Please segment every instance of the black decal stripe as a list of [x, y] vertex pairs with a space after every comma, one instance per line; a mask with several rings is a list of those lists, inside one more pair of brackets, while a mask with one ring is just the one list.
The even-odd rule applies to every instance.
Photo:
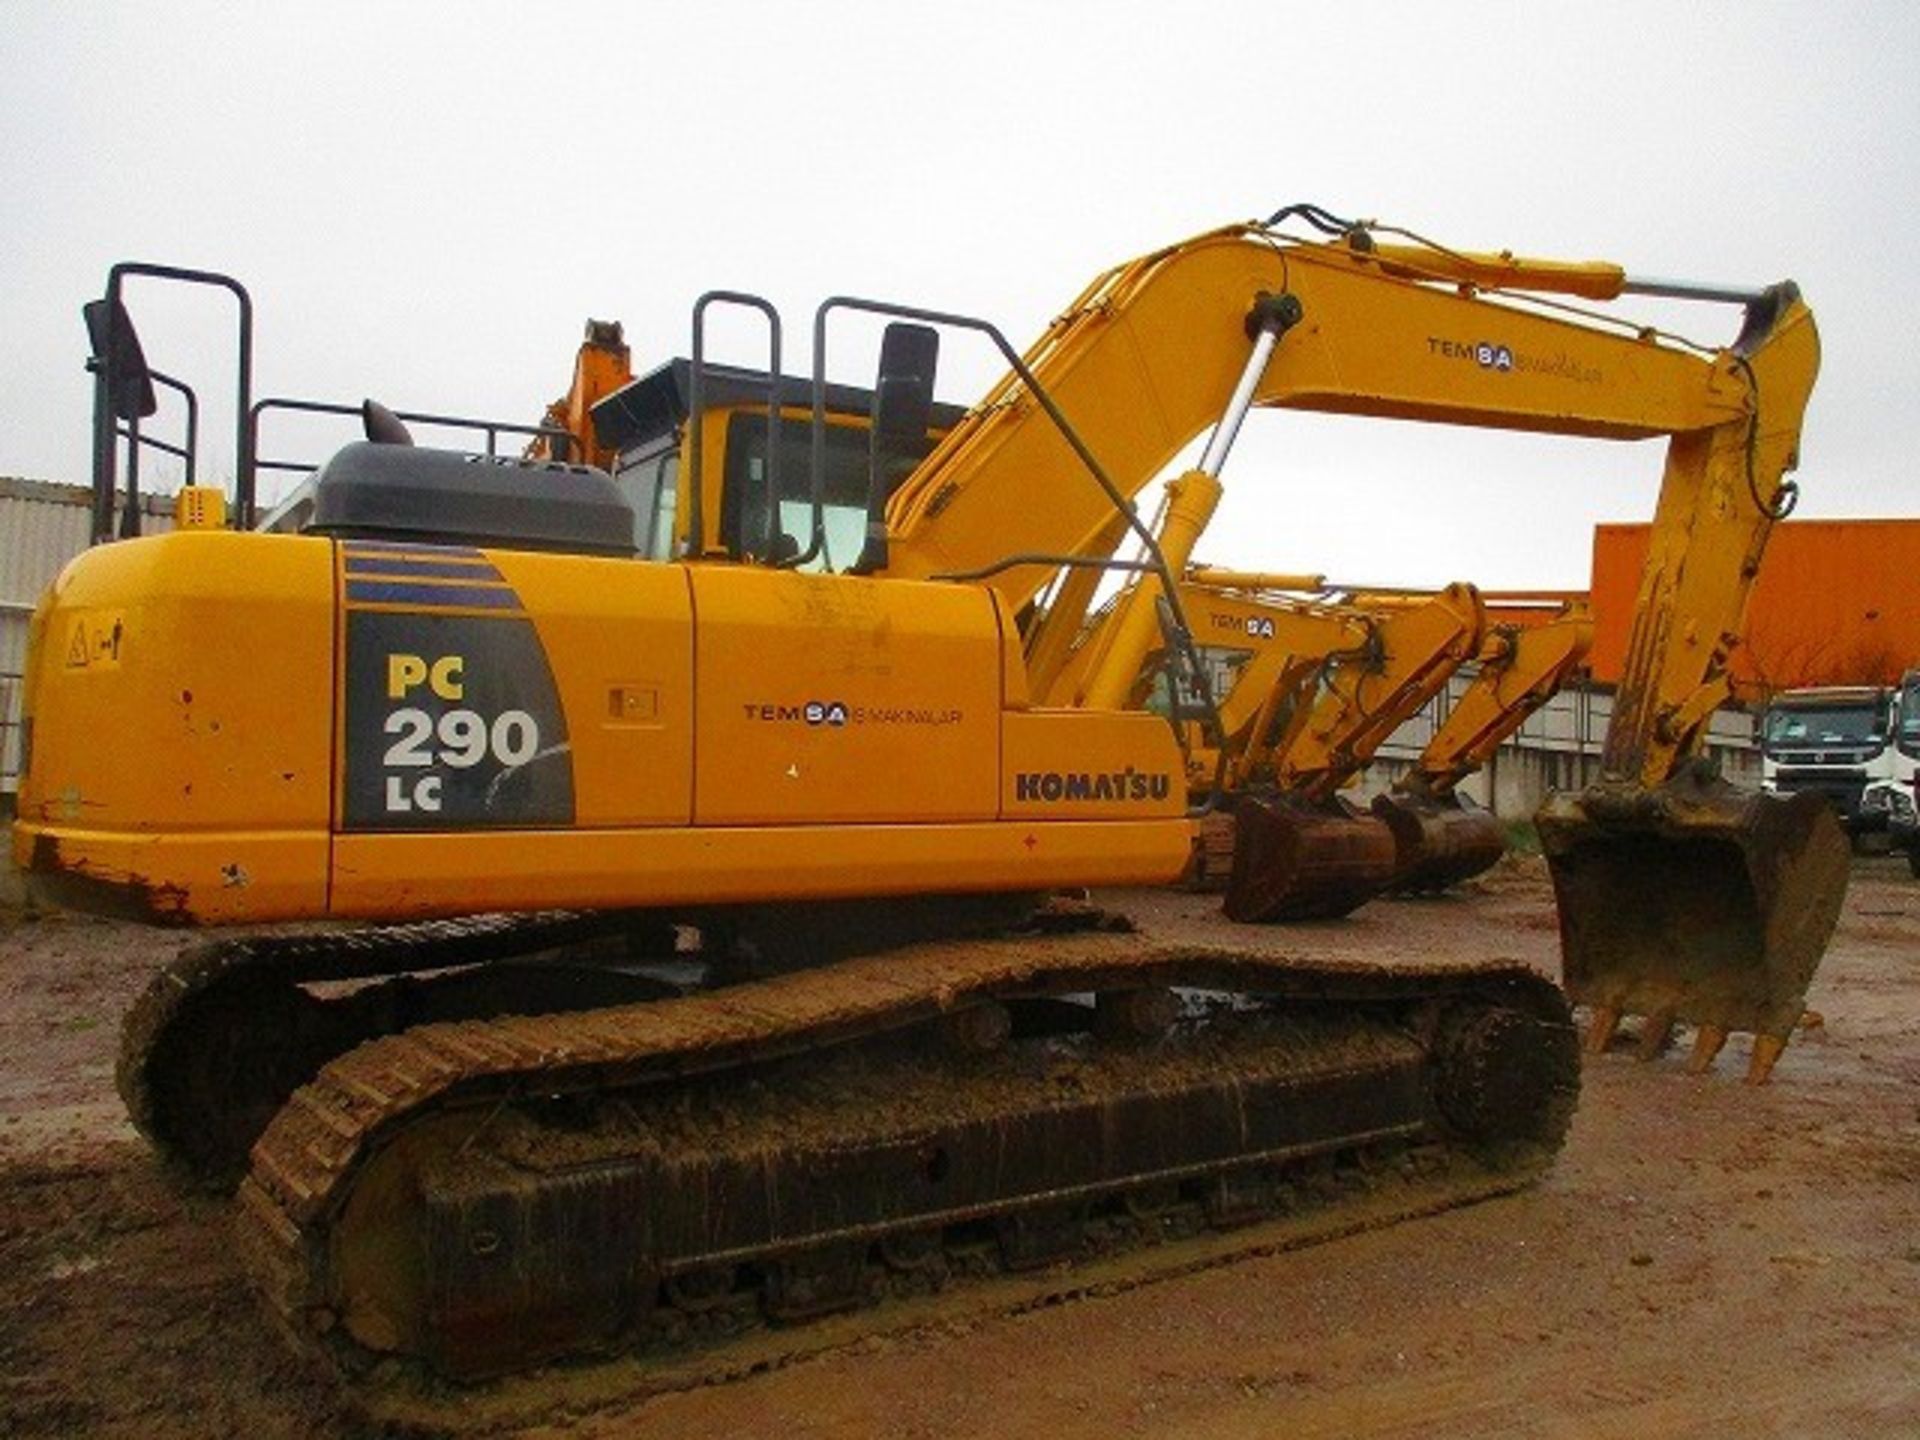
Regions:
[[497, 587], [449, 584], [427, 584], [416, 581], [382, 581], [348, 579], [346, 600], [350, 603], [369, 603], [412, 606], [417, 607], [520, 610], [521, 604], [516, 593], [504, 585]]
[[388, 555], [384, 556], [349, 554], [345, 562], [348, 575], [411, 576], [480, 582], [501, 582], [500, 573], [486, 559], [461, 557], [448, 558]]
[[460, 617], [493, 620], [522, 620], [531, 618], [524, 609], [507, 610], [494, 607], [434, 606], [409, 603], [399, 604], [357, 602], [344, 607], [348, 615], [367, 614], [405, 615], [434, 618], [443, 617]]
[[440, 545], [424, 541], [383, 541], [367, 539], [350, 539], [342, 542], [345, 552], [350, 555], [361, 554], [389, 554], [400, 552], [415, 554], [423, 558], [441, 558], [464, 556], [484, 559], [480, 550], [474, 547]]

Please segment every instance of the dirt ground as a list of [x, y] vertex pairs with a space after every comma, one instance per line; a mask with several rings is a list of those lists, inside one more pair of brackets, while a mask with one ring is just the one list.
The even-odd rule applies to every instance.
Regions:
[[[1645, 1066], [1620, 1053], [1590, 1060], [1572, 1138], [1551, 1177], [1525, 1194], [1292, 1253], [1249, 1259], [1122, 1293], [860, 1344], [743, 1381], [552, 1420], [543, 1432], [596, 1437], [1015, 1437], [1915, 1435], [1920, 1425], [1920, 887], [1899, 861], [1859, 861], [1841, 929], [1810, 996], [1826, 1023], [1794, 1044], [1767, 1088], [1739, 1085], [1739, 1039], [1710, 1079], [1685, 1078], [1679, 1053]], [[15, 920], [0, 935], [0, 1435], [329, 1436], [348, 1432], [329, 1384], [289, 1357], [262, 1319], [232, 1257], [224, 1204], [171, 1190], [123, 1119], [110, 1076], [119, 1014], [180, 938], [88, 919]], [[1538, 863], [1510, 866], [1462, 898], [1373, 904], [1348, 921], [1260, 932], [1259, 944], [1294, 953], [1407, 954], [1477, 950], [1554, 969], [1556, 948], [1550, 894]], [[1216, 926], [1206, 900], [1170, 894], [1106, 895], [1152, 929], [1188, 933]]]

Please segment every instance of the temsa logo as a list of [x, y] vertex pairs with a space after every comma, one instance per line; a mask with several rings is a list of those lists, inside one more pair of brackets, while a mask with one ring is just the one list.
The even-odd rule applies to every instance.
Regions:
[[810, 700], [802, 704], [745, 703], [743, 707], [746, 719], [772, 723], [803, 723], [811, 727], [842, 727], [848, 723], [849, 709], [843, 702]]
[[1273, 620], [1269, 617], [1258, 616], [1240, 617], [1229, 615], [1215, 614], [1210, 617], [1213, 628], [1238, 633], [1261, 639], [1270, 639], [1274, 637], [1275, 629]]
[[1471, 360], [1482, 368], [1502, 372], [1512, 371], [1515, 367], [1515, 358], [1512, 349], [1506, 345], [1482, 340], [1469, 342], [1428, 336], [1429, 352], [1451, 359]]

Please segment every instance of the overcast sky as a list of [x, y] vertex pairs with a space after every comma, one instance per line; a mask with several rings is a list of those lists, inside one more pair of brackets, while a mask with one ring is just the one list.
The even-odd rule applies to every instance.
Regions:
[[[1920, 192], [1920, 7], [1909, 3], [1307, 4], [783, 4], [118, 6], [0, 0], [0, 473], [85, 481], [89, 395], [79, 309], [119, 258], [228, 270], [249, 284], [257, 307], [257, 391], [527, 420], [564, 387], [585, 317], [623, 319], [639, 368], [686, 351], [692, 300], [720, 285], [768, 294], [801, 337], [820, 297], [845, 291], [986, 315], [1023, 345], [1102, 267], [1185, 235], [1298, 200], [1401, 223], [1459, 246], [1616, 261], [1637, 272], [1753, 283], [1797, 278], [1819, 318], [1825, 359], [1804, 432], [1801, 516], [1919, 515], [1911, 220]], [[1248, 422], [1203, 559], [1382, 582], [1584, 586], [1593, 523], [1650, 516], [1661, 442], [1618, 445], [1270, 412]], [[223, 302], [139, 287], [129, 294], [152, 363], [193, 381], [208, 400], [214, 469], [231, 466]], [[998, 365], [950, 341], [941, 394], [964, 404], [986, 388]], [[1651, 312], [1705, 341], [1731, 340], [1739, 316], [1723, 306]], [[721, 330], [718, 358], [756, 363], [753, 333]], [[836, 354], [837, 378], [865, 382], [865, 356]]]

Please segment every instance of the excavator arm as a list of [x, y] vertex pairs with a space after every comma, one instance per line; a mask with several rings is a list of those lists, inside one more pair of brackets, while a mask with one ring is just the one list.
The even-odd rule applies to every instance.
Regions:
[[600, 442], [591, 419], [592, 406], [634, 380], [630, 353], [620, 322], [588, 320], [576, 355], [574, 373], [567, 393], [547, 406], [542, 425], [564, 430], [574, 438], [573, 453], [565, 456], [553, 455], [553, 445], [543, 434], [527, 448], [527, 458], [568, 460], [612, 471], [618, 452]]
[[[1170, 481], [1160, 534], [1160, 565], [1121, 597], [1101, 666], [1084, 687], [1089, 705], [1122, 704], [1158, 644], [1163, 587], [1187, 560], [1219, 497], [1218, 469], [1248, 400], [1255, 405], [1612, 439], [1669, 438], [1652, 539], [1597, 786], [1550, 801], [1539, 821], [1555, 879], [1569, 989], [1595, 1011], [1594, 1043], [1604, 1044], [1621, 1013], [1645, 1013], [1656, 1037], [1678, 1017], [1702, 1027], [1696, 1064], [1707, 1064], [1730, 1028], [1759, 1034], [1749, 1078], [1763, 1080], [1802, 1009], [1807, 984], [1837, 918], [1846, 878], [1844, 838], [1828, 816], [1736, 792], [1695, 767], [1712, 711], [1730, 695], [1727, 669], [1770, 530], [1791, 502], [1788, 481], [1820, 355], [1814, 319], [1791, 282], [1752, 292], [1634, 280], [1612, 267], [1465, 255], [1422, 245], [1381, 247], [1362, 229], [1333, 242], [1292, 240], [1265, 226], [1240, 224], [1157, 251], [1099, 276], [974, 411], [895, 491], [885, 513], [893, 575], [981, 575], [1018, 613], [1054, 586], [1028, 653], [1054, 654], [1082, 626], [1093, 586], [1061, 586], [1058, 557], [1102, 558], [1120, 537], [1111, 496], [1134, 497], [1211, 423], [1215, 432], [1200, 465]], [[1745, 324], [1733, 345], [1711, 352], [1560, 304], [1549, 314], [1517, 291], [1599, 298], [1638, 291], [1745, 303]]]
[[[1697, 751], [1706, 717], [1725, 694], [1725, 672], [1818, 364], [1813, 317], [1789, 283], [1758, 294], [1736, 346], [1705, 356], [1628, 327], [1525, 308], [1513, 295], [1488, 295], [1460, 277], [1460, 258], [1403, 246], [1385, 257], [1354, 244], [1291, 241], [1258, 226], [1230, 226], [1144, 257], [1100, 276], [1028, 352], [1026, 365], [1122, 494], [1137, 494], [1215, 420], [1248, 358], [1248, 324], [1271, 312], [1271, 297], [1292, 297], [1299, 317], [1276, 343], [1253, 392], [1253, 404], [1614, 439], [1671, 437], [1636, 633], [1607, 757], [1609, 771], [1651, 786], [1673, 774]], [[1111, 553], [1112, 503], [1024, 383], [1005, 377], [895, 493], [887, 511], [891, 575], [920, 576], [977, 571], [1019, 552], [1091, 556]], [[1611, 269], [1489, 257], [1481, 273], [1510, 287], [1585, 293], [1616, 288]], [[1019, 611], [1056, 579], [1055, 566], [1016, 565], [987, 579]], [[1083, 617], [1054, 604], [1046, 624], [1077, 629]], [[1141, 657], [1115, 650], [1114, 670], [1136, 676]]]
[[1392, 732], [1429, 702], [1459, 666], [1480, 650], [1486, 612], [1473, 586], [1455, 583], [1418, 606], [1394, 609], [1376, 619], [1380, 658], [1373, 664], [1338, 661], [1329, 668], [1324, 689], [1300, 728], [1272, 757], [1272, 774], [1281, 788], [1315, 802], [1328, 799], [1362, 769]]
[[1558, 691], [1583, 660], [1594, 638], [1591, 612], [1585, 604], [1571, 603], [1555, 618], [1539, 626], [1499, 622], [1491, 628], [1479, 658], [1480, 670], [1423, 750], [1401, 789], [1434, 797], [1450, 795], [1461, 781], [1482, 767], [1503, 741]]

